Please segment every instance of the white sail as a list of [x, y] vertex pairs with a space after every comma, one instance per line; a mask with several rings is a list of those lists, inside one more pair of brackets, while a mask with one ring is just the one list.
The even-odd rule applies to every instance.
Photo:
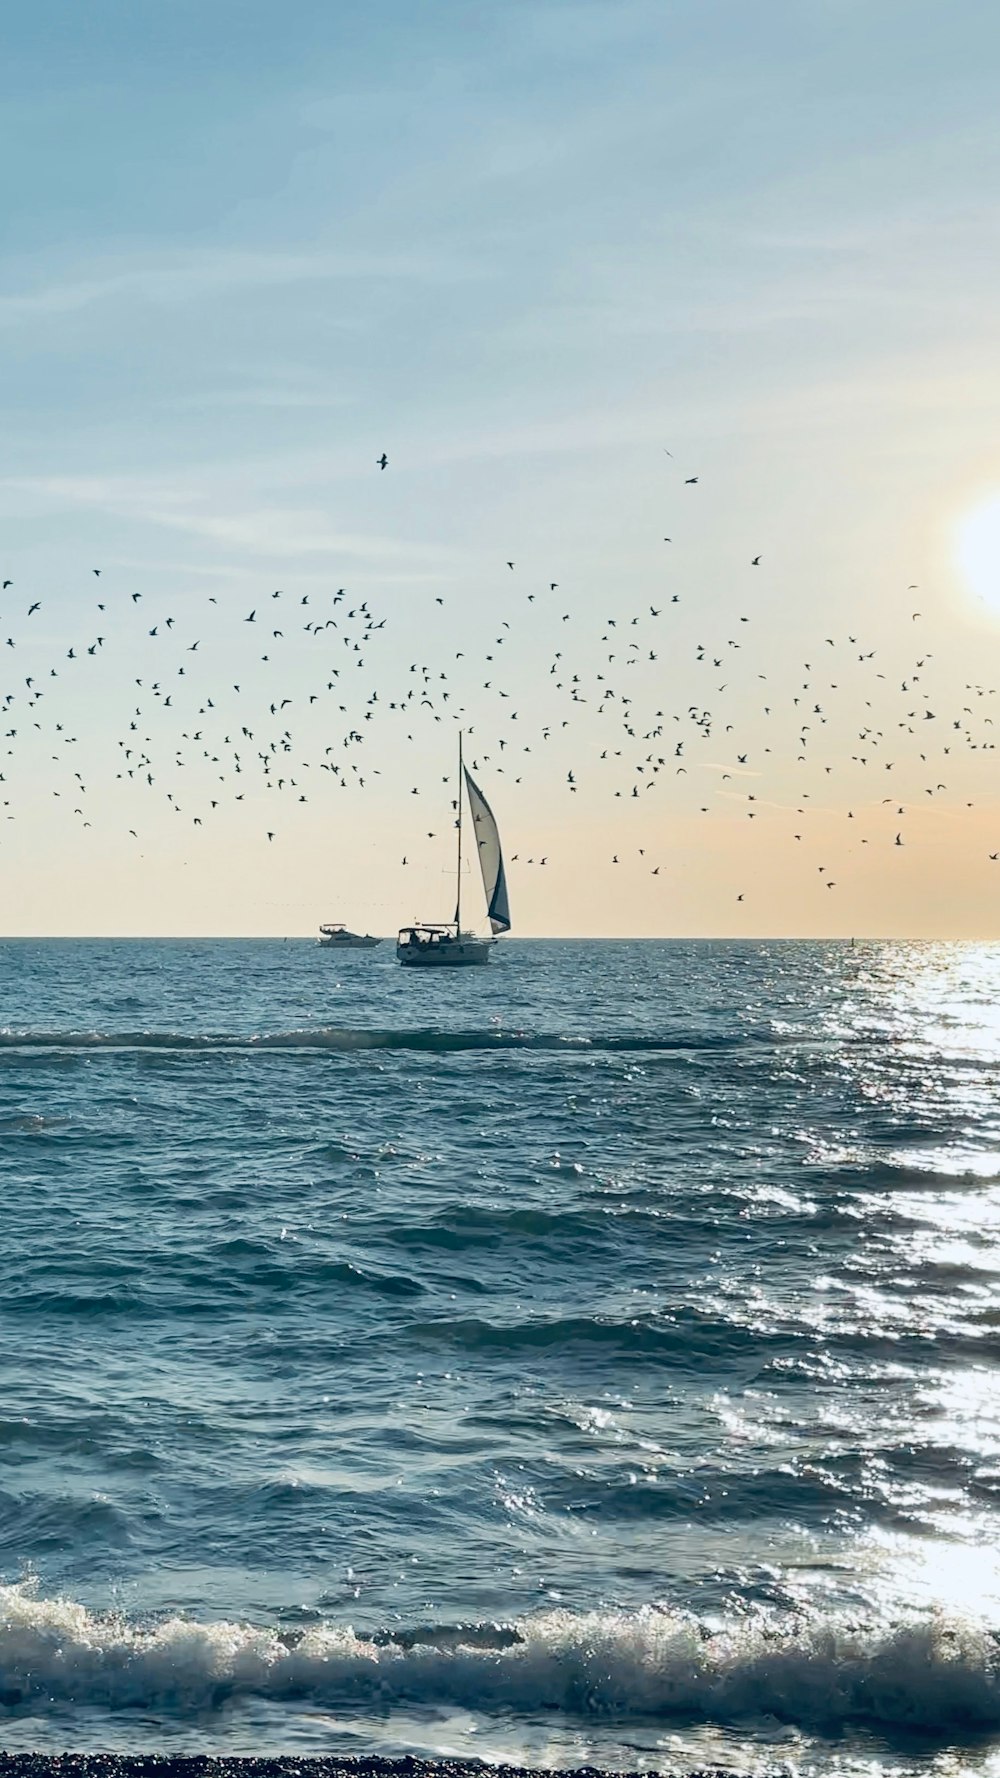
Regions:
[[503, 860], [497, 824], [488, 804], [466, 768], [465, 777], [491, 927], [494, 935], [510, 930], [510, 916]]

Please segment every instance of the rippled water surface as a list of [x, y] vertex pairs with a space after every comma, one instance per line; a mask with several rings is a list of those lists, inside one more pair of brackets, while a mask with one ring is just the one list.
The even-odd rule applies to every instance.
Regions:
[[838, 1772], [1000, 1772], [1000, 950], [967, 946], [505, 942], [487, 971], [403, 972], [384, 947], [335, 958], [306, 942], [6, 942], [0, 1088], [0, 1743], [18, 1747], [436, 1750], [557, 1763]]

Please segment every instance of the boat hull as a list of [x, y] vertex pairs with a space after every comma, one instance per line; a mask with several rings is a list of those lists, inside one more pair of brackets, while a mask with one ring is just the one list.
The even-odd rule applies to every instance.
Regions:
[[397, 943], [396, 955], [398, 960], [405, 967], [453, 967], [486, 965], [490, 960], [491, 941], [470, 938], [437, 940], [420, 943]]
[[356, 949], [374, 948], [381, 942], [378, 938], [366, 936], [358, 936], [345, 939], [335, 940], [321, 937], [318, 941], [319, 947], [337, 951]]

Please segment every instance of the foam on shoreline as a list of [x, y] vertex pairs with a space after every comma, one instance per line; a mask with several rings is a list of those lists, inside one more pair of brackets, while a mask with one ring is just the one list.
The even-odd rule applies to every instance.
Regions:
[[990, 1628], [936, 1614], [900, 1623], [851, 1623], [829, 1618], [740, 1621], [716, 1629], [687, 1614], [649, 1608], [634, 1612], [552, 1612], [522, 1620], [516, 1625], [427, 1626], [411, 1634], [363, 1634], [348, 1626], [319, 1624], [296, 1633], [235, 1621], [197, 1622], [178, 1616], [148, 1625], [97, 1613], [72, 1600], [39, 1598], [30, 1587], [0, 1587], [0, 1711], [20, 1712], [38, 1701], [118, 1712], [141, 1710], [186, 1717], [244, 1697], [284, 1703], [305, 1700], [357, 1716], [369, 1709], [454, 1706], [487, 1715], [559, 1715], [578, 1722], [775, 1722], [842, 1733], [848, 1726], [952, 1736], [1000, 1729], [1000, 1644]]

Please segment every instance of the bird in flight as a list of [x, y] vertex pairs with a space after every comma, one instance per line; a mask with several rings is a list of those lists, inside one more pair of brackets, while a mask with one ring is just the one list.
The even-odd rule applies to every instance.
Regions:
[[755, 566], [759, 565], [761, 560], [761, 556], [757, 554], [752, 560], [751, 565]]
[[378, 460], [376, 460], [377, 464], [381, 471], [384, 471], [388, 463], [387, 453], [383, 452]]

